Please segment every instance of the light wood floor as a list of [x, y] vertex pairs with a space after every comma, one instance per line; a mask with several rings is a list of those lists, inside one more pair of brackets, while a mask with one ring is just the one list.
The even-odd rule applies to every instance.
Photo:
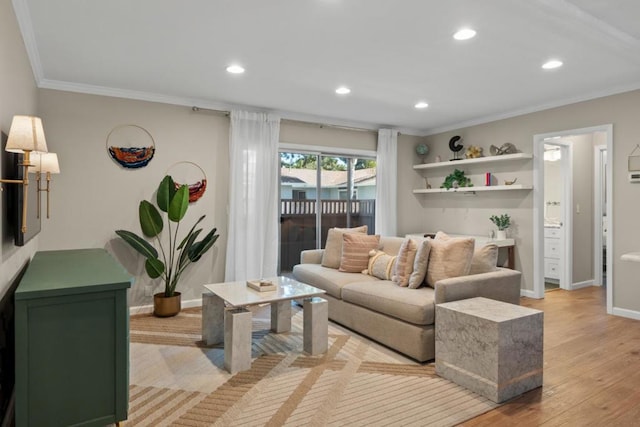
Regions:
[[545, 300], [522, 298], [521, 304], [544, 311], [544, 374], [543, 387], [525, 394], [500, 407], [463, 424], [465, 426], [559, 426], [640, 426], [640, 321], [606, 315], [605, 288], [590, 287], [574, 291], [556, 290], [545, 294]]

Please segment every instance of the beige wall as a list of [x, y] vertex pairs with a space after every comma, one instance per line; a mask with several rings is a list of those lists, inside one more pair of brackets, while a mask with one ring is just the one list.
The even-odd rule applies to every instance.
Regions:
[[573, 283], [577, 284], [594, 279], [593, 268], [594, 243], [593, 234], [594, 227], [593, 206], [594, 193], [593, 186], [594, 175], [593, 144], [593, 133], [572, 136], [566, 139], [571, 141], [573, 152], [573, 175], [572, 179], [573, 197], [572, 215], [573, 223]]
[[[185, 107], [49, 90], [39, 90], [39, 107], [46, 126], [50, 150], [58, 153], [62, 173], [53, 177], [51, 200], [51, 218], [43, 221], [40, 243], [41, 250], [104, 247], [114, 254], [136, 278], [129, 300], [131, 306], [151, 304], [151, 297], [145, 296], [145, 285], [155, 284], [154, 292], [159, 292], [163, 286], [159, 280], [152, 281], [144, 274], [142, 258], [116, 236], [114, 230], [123, 229], [139, 232], [138, 205], [141, 199], [153, 200], [157, 186], [171, 165], [181, 161], [194, 161], [204, 170], [208, 180], [207, 190], [201, 199], [190, 206], [183, 227], [190, 227], [199, 216], [207, 215], [202, 224], [206, 231], [213, 226], [217, 227], [221, 237], [212, 250], [185, 271], [179, 289], [183, 294], [183, 300], [200, 298], [203, 284], [222, 281], [224, 272], [227, 220], [228, 178], [229, 171], [228, 136], [229, 121], [227, 117], [202, 112], [196, 113]], [[122, 124], [136, 124], [148, 130], [155, 140], [156, 154], [148, 166], [140, 169], [123, 169], [112, 160], [106, 151], [106, 137], [113, 128]]]
[[[15, 16], [10, 0], [0, 0], [0, 130], [8, 135], [13, 115], [20, 114], [32, 115], [37, 113], [37, 99], [35, 82]], [[39, 240], [37, 236], [24, 246], [20, 248], [15, 246], [11, 230], [7, 230], [6, 222], [7, 203], [6, 192], [1, 192], [0, 197], [2, 198], [1, 207], [0, 236], [2, 236], [2, 244], [0, 248], [0, 298], [14, 280], [15, 276], [37, 249]], [[0, 162], [0, 176], [5, 177], [2, 168], [2, 162]]]
[[[612, 123], [613, 127], [613, 153], [609, 153], [609, 163], [613, 171], [613, 192], [611, 196], [614, 211], [612, 220], [613, 236], [613, 265], [607, 268], [613, 275], [613, 301], [614, 311], [628, 314], [627, 309], [640, 315], [640, 288], [637, 277], [640, 272], [640, 264], [619, 261], [623, 253], [640, 250], [640, 230], [637, 226], [637, 219], [640, 214], [640, 185], [627, 183], [627, 157], [640, 139], [640, 90], [625, 93], [574, 104], [427, 137], [425, 141], [431, 146], [431, 162], [434, 155], [440, 153], [445, 160], [449, 157], [447, 145], [449, 138], [455, 134], [465, 137], [465, 144], [479, 145], [487, 149], [490, 144], [514, 143], [521, 151], [531, 153], [534, 135]], [[516, 259], [518, 268], [523, 272], [523, 289], [533, 290], [533, 256], [532, 193], [505, 194], [489, 193], [473, 196], [452, 195], [416, 196], [410, 193], [410, 188], [399, 188], [399, 206], [415, 206], [417, 198], [422, 206], [422, 229], [444, 229], [454, 231], [482, 234], [489, 232], [488, 216], [494, 212], [506, 212], [512, 215], [515, 225], [511, 232], [517, 243]], [[424, 185], [418, 174], [409, 167], [417, 160], [407, 150], [399, 162], [400, 182], [412, 182], [416, 185]], [[524, 183], [532, 183], [532, 162], [509, 164], [517, 171], [504, 174], [516, 176]], [[399, 214], [399, 224], [412, 224], [412, 216], [417, 216], [415, 211], [400, 209]]]

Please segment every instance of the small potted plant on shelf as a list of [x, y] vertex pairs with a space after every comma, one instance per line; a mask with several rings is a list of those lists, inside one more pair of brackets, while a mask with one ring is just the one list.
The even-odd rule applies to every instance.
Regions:
[[[195, 241], [203, 230], [195, 227], [205, 218], [205, 214], [199, 218], [182, 240], [177, 240], [180, 223], [187, 211], [189, 204], [189, 190], [187, 185], [183, 185], [177, 188], [171, 176], [166, 175], [158, 187], [156, 199], [157, 208], [151, 203], [146, 200], [142, 200], [139, 205], [139, 220], [143, 235], [148, 238], [154, 238], [159, 251], [147, 240], [132, 232], [125, 230], [116, 230], [116, 234], [137, 251], [145, 257], [145, 270], [149, 277], [153, 279], [161, 277], [165, 284], [164, 292], [154, 294], [154, 315], [161, 317], [167, 317], [177, 315], [181, 308], [180, 295], [176, 290], [181, 274], [191, 263], [196, 262], [214, 245], [219, 236], [215, 227], [200, 241]], [[164, 228], [164, 222], [158, 209], [167, 215], [167, 237], [163, 245], [161, 234]], [[175, 230], [172, 230], [172, 223], [175, 223]]]
[[503, 214], [499, 216], [495, 215], [491, 215], [490, 219], [496, 226], [498, 228], [497, 237], [496, 235], [497, 240], [502, 240], [506, 239], [506, 231], [510, 225], [510, 216], [507, 214]]

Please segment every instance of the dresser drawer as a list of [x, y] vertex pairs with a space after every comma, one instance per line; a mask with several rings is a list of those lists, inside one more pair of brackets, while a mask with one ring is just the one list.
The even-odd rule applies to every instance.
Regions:
[[545, 258], [544, 267], [544, 274], [545, 278], [560, 279], [560, 265], [557, 260]]
[[559, 239], [545, 238], [544, 245], [544, 254], [545, 258], [550, 258], [559, 259], [562, 249], [561, 244], [561, 240]]
[[544, 236], [545, 238], [549, 237], [554, 238], [561, 238], [562, 236], [562, 230], [559, 228], [549, 228], [545, 227], [544, 230]]

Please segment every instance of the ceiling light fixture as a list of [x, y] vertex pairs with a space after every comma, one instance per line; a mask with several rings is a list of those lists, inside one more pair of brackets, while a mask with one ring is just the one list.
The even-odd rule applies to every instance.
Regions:
[[548, 70], [558, 68], [562, 66], [563, 64], [563, 62], [558, 60], [550, 60], [548, 61], [542, 65], [542, 68]]
[[456, 32], [453, 36], [454, 39], [459, 40], [467, 40], [472, 38], [476, 36], [476, 31], [472, 29], [468, 28], [463, 28]]
[[336, 93], [340, 95], [345, 95], [350, 93], [351, 91], [348, 87], [342, 86], [335, 90]]
[[245, 72], [245, 70], [242, 66], [238, 65], [231, 65], [226, 68], [226, 71], [232, 74], [241, 74]]
[[428, 103], [423, 101], [419, 101], [413, 106], [417, 109], [423, 109], [427, 108], [429, 104]]

